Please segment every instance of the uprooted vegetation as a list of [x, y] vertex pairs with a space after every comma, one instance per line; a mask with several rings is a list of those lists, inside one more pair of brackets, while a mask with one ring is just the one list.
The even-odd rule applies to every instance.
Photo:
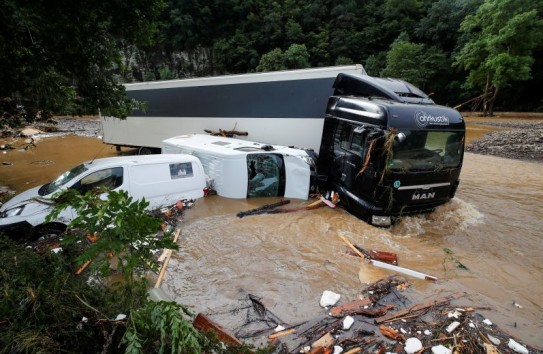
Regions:
[[71, 195], [62, 198], [51, 217], [70, 204], [80, 215], [69, 225], [67, 233], [59, 237], [22, 245], [3, 237], [0, 238], [0, 281], [2, 285], [0, 302], [0, 353], [47, 352], [145, 353], [150, 352], [197, 353], [205, 352], [228, 353], [247, 351], [244, 347], [233, 350], [220, 344], [213, 336], [196, 330], [191, 324], [191, 313], [184, 307], [174, 302], [163, 301], [153, 302], [146, 297], [150, 278], [158, 268], [156, 250], [163, 248], [175, 248], [163, 219], [154, 217], [145, 212], [147, 201], [133, 201], [125, 192], [110, 192], [107, 199], [101, 199], [99, 194]]

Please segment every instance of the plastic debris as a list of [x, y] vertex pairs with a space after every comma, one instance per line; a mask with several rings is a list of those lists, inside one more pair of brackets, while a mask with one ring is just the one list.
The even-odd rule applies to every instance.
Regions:
[[118, 314], [116, 318], [115, 317], [115, 321], [118, 321], [126, 319], [127, 316], [124, 314]]
[[529, 354], [529, 352], [527, 348], [513, 340], [514, 339], [510, 339], [508, 343], [508, 347], [514, 351], [518, 353], [527, 354]]
[[325, 290], [322, 295], [320, 301], [320, 306], [323, 307], [334, 306], [339, 300], [341, 296], [341, 295], [328, 290]]
[[425, 329], [424, 334], [428, 336], [433, 334], [432, 333], [432, 332], [428, 330], [426, 330]]
[[350, 316], [346, 316], [343, 321], [343, 329], [345, 330], [349, 330], [354, 322], [354, 318]]
[[286, 328], [280, 325], [278, 325], [274, 330], [275, 332], [279, 332], [284, 330]]
[[61, 252], [62, 250], [62, 248], [60, 247], [55, 248], [51, 249], [51, 253], [56, 253], [54, 254]]
[[523, 309], [522, 308], [524, 307], [516, 302], [515, 302], [513, 303], [515, 307]]
[[452, 352], [451, 350], [446, 347], [442, 345], [432, 346], [432, 353], [435, 354], [451, 354]]
[[486, 319], [482, 321], [484, 323], [488, 325], [492, 325], [492, 322], [488, 319]]
[[448, 315], [448, 318], [453, 318], [457, 319], [462, 315], [459, 311], [455, 310], [454, 312], [450, 312], [446, 315]]
[[488, 338], [494, 345], [499, 346], [501, 343], [501, 341], [497, 338], [489, 334], [487, 336]]
[[460, 324], [460, 322], [456, 321], [452, 322], [446, 329], [446, 330], [448, 333], [452, 333]]
[[406, 353], [411, 354], [419, 351], [423, 348], [422, 344], [420, 340], [414, 337], [411, 337], [406, 340], [405, 344], [404, 349]]
[[343, 352], [343, 348], [340, 346], [336, 346], [338, 345], [334, 346], [334, 349], [333, 354], [339, 354]]

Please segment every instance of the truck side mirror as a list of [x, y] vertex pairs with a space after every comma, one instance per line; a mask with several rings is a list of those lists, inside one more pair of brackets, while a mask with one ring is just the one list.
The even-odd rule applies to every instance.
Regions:
[[395, 136], [395, 142], [396, 144], [400, 144], [404, 142], [406, 140], [406, 136], [402, 131]]

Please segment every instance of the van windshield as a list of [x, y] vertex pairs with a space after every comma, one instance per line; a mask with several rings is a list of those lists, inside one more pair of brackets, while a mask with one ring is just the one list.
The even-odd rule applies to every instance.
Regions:
[[38, 194], [41, 196], [47, 195], [58, 191], [60, 187], [72, 180], [79, 175], [89, 169], [83, 164], [81, 164], [62, 174], [53, 181], [49, 183], [44, 185], [39, 189]]
[[402, 130], [397, 133], [393, 149], [392, 161], [388, 164], [388, 168], [392, 170], [412, 171], [419, 170], [437, 170], [445, 168], [452, 168], [459, 167], [462, 161], [464, 140], [464, 132], [436, 131], [414, 131]]

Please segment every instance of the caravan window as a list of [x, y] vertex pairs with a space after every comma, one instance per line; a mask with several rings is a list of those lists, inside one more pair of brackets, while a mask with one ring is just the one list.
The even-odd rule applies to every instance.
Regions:
[[247, 197], [268, 197], [283, 196], [285, 189], [285, 170], [283, 158], [281, 155], [275, 154], [249, 154], [247, 157], [248, 179], [248, 186]]

